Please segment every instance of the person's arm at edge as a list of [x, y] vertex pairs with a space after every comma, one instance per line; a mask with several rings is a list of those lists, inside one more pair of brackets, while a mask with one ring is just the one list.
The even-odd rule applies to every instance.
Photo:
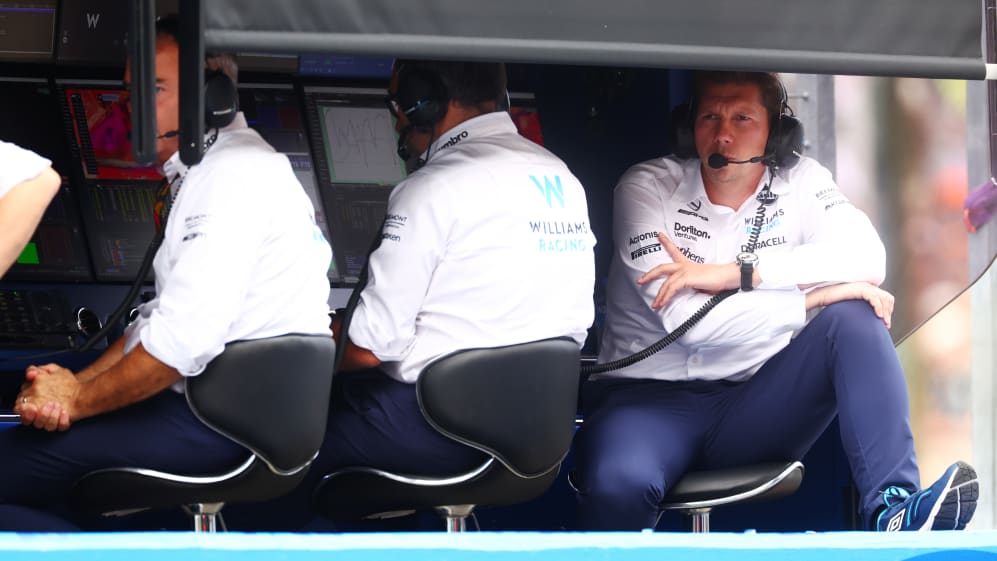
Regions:
[[46, 167], [43, 171], [33, 178], [20, 182], [9, 190], [0, 200], [0, 226], [4, 232], [0, 242], [0, 278], [4, 275], [30, 240], [47, 207], [58, 191], [61, 184], [61, 176], [50, 167]]

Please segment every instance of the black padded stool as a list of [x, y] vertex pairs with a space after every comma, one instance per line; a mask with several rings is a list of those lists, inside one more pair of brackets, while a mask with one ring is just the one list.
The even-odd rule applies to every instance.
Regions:
[[350, 467], [328, 474], [316, 488], [314, 500], [316, 510], [333, 519], [384, 518], [432, 508], [445, 517], [448, 532], [465, 531], [465, 520], [477, 505], [506, 505], [524, 502], [542, 494], [555, 480], [573, 437], [578, 385], [579, 351], [577, 343], [569, 338], [557, 338], [503, 347], [461, 350], [434, 361], [422, 370], [416, 385], [420, 408], [427, 421], [443, 435], [490, 454], [485, 463], [468, 472], [443, 478], [386, 472], [372, 467]]
[[186, 398], [194, 414], [209, 427], [245, 447], [247, 451], [246, 459], [226, 472], [196, 475], [167, 473], [136, 467], [121, 467], [94, 471], [78, 480], [71, 492], [70, 503], [75, 510], [92, 514], [121, 515], [149, 509], [181, 506], [193, 516], [195, 532], [215, 532], [216, 516], [226, 502], [259, 502], [286, 494], [300, 483], [317, 454], [325, 433], [334, 363], [335, 345], [330, 335], [286, 335], [270, 338], [229, 343], [222, 354], [215, 358], [200, 375], [185, 378]]
[[691, 518], [693, 532], [709, 532], [709, 516], [714, 507], [732, 504], [775, 499], [790, 495], [800, 487], [804, 472], [804, 466], [799, 460], [758, 464], [733, 468], [687, 473], [668, 493], [658, 508], [662, 510], [679, 510]]

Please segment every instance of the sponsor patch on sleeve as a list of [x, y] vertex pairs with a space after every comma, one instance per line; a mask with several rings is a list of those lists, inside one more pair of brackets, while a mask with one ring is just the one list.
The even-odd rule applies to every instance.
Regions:
[[845, 195], [836, 187], [834, 188], [829, 188], [818, 191], [815, 195], [820, 204], [824, 205], [824, 212], [828, 211], [838, 206], [851, 204]]

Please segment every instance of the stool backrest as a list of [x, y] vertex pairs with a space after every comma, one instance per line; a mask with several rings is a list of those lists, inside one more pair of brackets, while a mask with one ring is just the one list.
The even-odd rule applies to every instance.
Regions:
[[547, 473], [564, 459], [573, 438], [579, 380], [579, 347], [573, 339], [563, 337], [502, 347], [461, 350], [440, 358], [423, 369], [417, 383], [418, 398], [423, 414], [433, 427], [449, 437], [493, 455], [514, 473], [522, 477], [534, 477]]
[[324, 437], [332, 382], [335, 345], [331, 336], [293, 334], [269, 338], [233, 342], [226, 345], [224, 352], [212, 361], [201, 375], [186, 378], [186, 396], [191, 408], [200, 420], [216, 431], [248, 448], [267, 463], [270, 469], [278, 473], [292, 473], [308, 465], [317, 453]]

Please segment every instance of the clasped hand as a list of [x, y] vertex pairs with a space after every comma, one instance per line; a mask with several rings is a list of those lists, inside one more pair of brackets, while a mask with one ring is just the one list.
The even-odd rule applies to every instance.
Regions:
[[20, 414], [22, 424], [49, 431], [64, 431], [69, 428], [74, 417], [73, 412], [75, 401], [80, 389], [80, 384], [73, 372], [53, 363], [41, 366], [29, 366], [26, 372], [26, 379], [17, 398], [14, 411]]

